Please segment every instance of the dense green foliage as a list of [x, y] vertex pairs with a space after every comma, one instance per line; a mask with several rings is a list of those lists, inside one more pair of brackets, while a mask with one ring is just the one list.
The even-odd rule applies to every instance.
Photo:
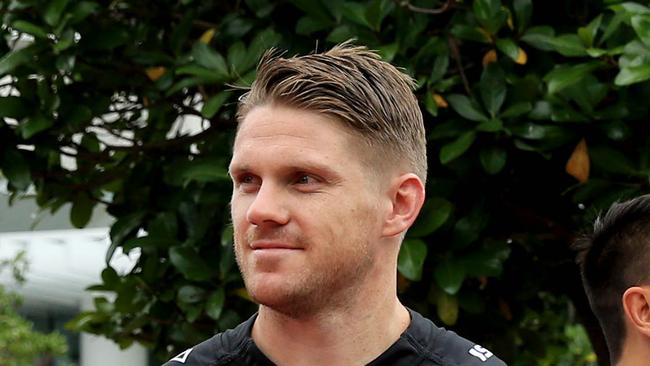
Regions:
[[[132, 1], [11, 0], [0, 3], [4, 43], [0, 44], [0, 73], [5, 92], [0, 101], [0, 167], [15, 198], [33, 185], [41, 208], [54, 210], [71, 201], [71, 223], [82, 228], [88, 221], [94, 205], [102, 204], [117, 219], [111, 230], [112, 245], [106, 260], [117, 250], [141, 252], [139, 262], [130, 273], [119, 274], [109, 267], [102, 273], [103, 283], [92, 289], [117, 295], [96, 298], [97, 311], [81, 314], [76, 328], [105, 335], [126, 346], [134, 340], [153, 347], [162, 358], [246, 318], [255, 308], [248, 300], [233, 259], [228, 213], [230, 185], [226, 172], [239, 86], [250, 84], [258, 58], [265, 48], [276, 46], [293, 54], [320, 50], [351, 38], [380, 52], [385, 59], [405, 68], [416, 80], [428, 130], [430, 175], [427, 204], [404, 244], [399, 259], [400, 295], [408, 305], [490, 348], [512, 364], [587, 363], [588, 348], [574, 356], [566, 348], [575, 322], [583, 322], [602, 364], [606, 364], [602, 338], [585, 301], [569, 246], [575, 233], [613, 200], [647, 191], [650, 160], [647, 102], [650, 90], [650, 7], [635, 2], [578, 0], [533, 2], [529, 0], [403, 1], [290, 0], [200, 1], [190, 0]], [[192, 133], [182, 126], [201, 120]]]
[[[66, 340], [61, 334], [55, 333], [43, 334], [33, 329], [33, 324], [18, 314], [16, 309], [20, 302], [20, 296], [6, 290], [4, 286], [0, 285], [0, 364], [8, 366], [16, 366], [33, 365], [59, 355], [65, 355], [67, 349]], [[0, 273], [6, 270], [11, 270], [16, 281], [20, 283], [24, 281], [24, 272], [26, 268], [24, 253], [20, 253], [16, 258], [0, 260]]]

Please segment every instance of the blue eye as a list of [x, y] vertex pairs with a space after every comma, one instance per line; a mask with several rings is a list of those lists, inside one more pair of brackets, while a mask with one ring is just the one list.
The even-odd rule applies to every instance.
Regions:
[[313, 182], [314, 179], [310, 176], [305, 174], [306, 175], [300, 175], [296, 182], [299, 184], [308, 184], [312, 182]]

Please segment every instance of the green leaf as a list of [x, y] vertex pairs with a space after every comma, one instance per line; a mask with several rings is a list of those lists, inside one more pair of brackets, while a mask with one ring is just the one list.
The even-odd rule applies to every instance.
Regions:
[[491, 41], [489, 35], [484, 32], [482, 32], [480, 28], [474, 26], [470, 26], [466, 24], [459, 23], [454, 25], [451, 30], [452, 35], [460, 39], [473, 41], [483, 43], [490, 43]]
[[64, 10], [69, 0], [51, 0], [45, 10], [44, 15], [44, 19], [47, 24], [53, 27], [57, 26]]
[[450, 216], [453, 210], [453, 205], [448, 201], [443, 198], [437, 197], [430, 197], [424, 204], [418, 217], [413, 225], [409, 230], [406, 237], [413, 238], [419, 238], [427, 236], [434, 232], [446, 222]]
[[368, 28], [373, 29], [372, 25], [368, 21], [366, 18], [366, 6], [360, 3], [352, 2], [345, 2], [341, 9], [343, 18], [351, 22]]
[[465, 269], [460, 261], [449, 260], [445, 260], [437, 266], [434, 272], [434, 277], [437, 283], [444, 292], [450, 295], [455, 295], [460, 289], [465, 278]]
[[504, 73], [497, 63], [493, 63], [485, 67], [480, 79], [479, 86], [481, 97], [486, 108], [492, 118], [496, 116], [504, 102], [506, 97], [506, 86]]
[[507, 153], [504, 149], [497, 147], [489, 147], [481, 150], [479, 157], [482, 165], [485, 171], [489, 174], [493, 175], [498, 173], [502, 170], [505, 165], [507, 157]]
[[553, 44], [554, 40], [554, 36], [555, 32], [554, 29], [548, 26], [538, 26], [529, 28], [526, 32], [520, 39], [525, 42], [534, 47], [544, 51], [551, 51], [555, 49]]
[[429, 83], [433, 83], [443, 78], [447, 72], [449, 65], [449, 56], [446, 52], [445, 54], [438, 55], [435, 59], [431, 73], [428, 80]]
[[75, 24], [84, 20], [90, 15], [94, 13], [99, 9], [99, 5], [97, 3], [89, 1], [83, 1], [75, 4], [70, 14], [69, 24]]
[[24, 117], [30, 112], [30, 108], [24, 98], [19, 97], [15, 96], [9, 96], [5, 97], [0, 97], [0, 117], [6, 117], [16, 119], [18, 120]]
[[507, 15], [501, 9], [501, 0], [475, 0], [473, 3], [473, 12], [479, 22], [491, 34], [496, 34], [500, 27], [504, 24]]
[[571, 57], [578, 57], [586, 55], [586, 51], [582, 42], [578, 36], [574, 34], [566, 34], [554, 37], [554, 31], [552, 28], [544, 26], [545, 27], [534, 27], [529, 29], [521, 38], [521, 40], [539, 49], [547, 51], [555, 50], [556, 51], [564, 56]]
[[199, 287], [191, 285], [185, 285], [180, 287], [177, 293], [177, 297], [178, 301], [185, 303], [196, 303], [204, 299], [205, 294], [205, 290]]
[[640, 3], [629, 1], [631, 2], [625, 2], [621, 4], [610, 6], [610, 8], [616, 12], [623, 12], [635, 15], [642, 14], [650, 14], [650, 9], [646, 6], [639, 4]]
[[229, 47], [227, 55], [228, 66], [234, 73], [239, 74], [243, 74], [251, 67], [255, 60], [251, 61], [247, 60], [247, 53], [246, 48], [243, 42], [236, 42]]
[[321, 1], [307, 0], [290, 0], [289, 2], [296, 6], [298, 8], [303, 11], [311, 17], [325, 23], [332, 24], [333, 20], [328, 16], [329, 12], [327, 8], [323, 5]]
[[503, 119], [513, 118], [518, 117], [531, 111], [532, 109], [532, 104], [529, 102], [521, 102], [510, 106], [503, 111], [499, 116]]
[[459, 137], [455, 141], [445, 145], [441, 149], [439, 158], [442, 164], [446, 164], [459, 157], [471, 146], [474, 141], [476, 137], [476, 131], [468, 131]]
[[330, 28], [330, 24], [322, 22], [308, 16], [304, 16], [299, 19], [296, 25], [296, 29], [295, 30], [297, 34], [301, 35], [308, 36], [315, 32], [325, 30]]
[[222, 233], [220, 242], [222, 247], [228, 247], [232, 246], [233, 242], [233, 226], [231, 225], [226, 225]]
[[600, 62], [590, 62], [574, 65], [561, 65], [555, 68], [547, 74], [544, 78], [548, 85], [548, 90], [549, 94], [554, 94], [571, 85], [573, 85], [579, 82], [594, 70], [600, 67]]
[[17, 20], [12, 23], [12, 28], [21, 32], [29, 34], [37, 38], [47, 39], [48, 35], [47, 31], [46, 31], [41, 27], [29, 22], [21, 20]]
[[650, 64], [642, 64], [640, 65], [627, 67], [620, 70], [615, 79], [614, 83], [618, 86], [624, 86], [633, 84], [641, 82], [650, 79]]
[[31, 173], [29, 165], [24, 156], [17, 150], [12, 148], [9, 148], [4, 150], [4, 156], [2, 160], [0, 160], [0, 169], [2, 173], [17, 190], [24, 191], [28, 188], [31, 183]]
[[3, 56], [0, 60], [0, 75], [5, 75], [11, 73], [14, 69], [23, 64], [27, 62], [31, 61], [36, 52], [34, 47], [27, 47], [20, 49], [11, 51]]
[[204, 182], [220, 182], [229, 181], [230, 177], [227, 172], [226, 165], [222, 159], [206, 158], [187, 161], [167, 167], [165, 174], [165, 181], [170, 184], [175, 185], [188, 185], [191, 181]]
[[476, 277], [486, 276], [497, 277], [501, 275], [503, 268], [503, 264], [509, 256], [511, 251], [505, 242], [494, 244], [471, 252], [464, 256], [462, 260], [466, 269], [467, 274]]
[[555, 139], [565, 135], [565, 127], [561, 127], [552, 125], [543, 125], [532, 123], [524, 123], [524, 124], [508, 127], [512, 134], [519, 137], [532, 140], [536, 140]]
[[48, 129], [53, 125], [53, 120], [42, 115], [43, 114], [38, 114], [33, 116], [26, 118], [22, 121], [20, 125], [21, 135], [23, 139], [28, 139], [35, 135]]
[[497, 132], [503, 130], [503, 123], [500, 119], [496, 118], [494, 118], [487, 121], [483, 122], [476, 126], [476, 130], [478, 131], [487, 132]]
[[456, 324], [458, 318], [459, 312], [459, 308], [458, 297], [450, 295], [445, 292], [439, 292], [437, 299], [437, 314], [441, 321], [448, 326], [452, 326]]
[[489, 216], [482, 205], [475, 205], [467, 216], [463, 217], [456, 222], [454, 226], [452, 242], [454, 249], [461, 249], [466, 247], [477, 240], [482, 232], [486, 227], [489, 221]]
[[206, 280], [212, 277], [212, 271], [211, 269], [197, 252], [191, 248], [185, 247], [174, 247], [169, 250], [169, 258], [174, 267], [188, 279], [198, 281]]
[[578, 57], [585, 56], [586, 52], [585, 48], [580, 39], [577, 35], [573, 34], [567, 34], [556, 37], [552, 40], [553, 48], [559, 53], [564, 56], [571, 57]]
[[72, 203], [72, 206], [70, 212], [70, 220], [74, 227], [81, 229], [87, 225], [91, 218], [95, 202], [90, 199], [86, 193], [78, 193]]
[[113, 267], [107, 266], [103, 271], [102, 269], [101, 276], [102, 280], [105, 287], [116, 290], [121, 282], [121, 278]]
[[356, 34], [354, 30], [348, 25], [344, 24], [333, 29], [327, 37], [326, 39], [328, 42], [339, 43], [346, 41], [353, 38]]
[[401, 246], [398, 258], [398, 269], [401, 274], [408, 279], [415, 281], [417, 281], [421, 278], [424, 261], [427, 255], [427, 246], [422, 240], [416, 239], [405, 239]]
[[619, 150], [603, 145], [589, 146], [589, 155], [591, 163], [596, 170], [600, 170], [607, 173], [635, 176], [642, 174], [628, 157]]
[[205, 118], [209, 119], [213, 117], [219, 110], [222, 106], [228, 99], [232, 93], [229, 91], [223, 91], [208, 99], [205, 103], [202, 108], [201, 113]]
[[577, 32], [579, 37], [582, 41], [587, 47], [591, 47], [594, 45], [594, 41], [598, 31], [602, 22], [602, 14], [591, 21], [588, 25], [584, 27], [580, 27]]
[[225, 299], [226, 298], [224, 289], [220, 287], [216, 291], [211, 294], [206, 303], [206, 313], [211, 319], [218, 320], [221, 316], [224, 307]]
[[[496, 39], [496, 44], [497, 48], [507, 56], [514, 61], [517, 61], [519, 54], [519, 47], [512, 39], [506, 38]], [[490, 65], [497, 65], [494, 63]]]
[[272, 47], [276, 47], [280, 42], [282, 40], [282, 36], [271, 28], [267, 28], [256, 35], [255, 37], [248, 47], [249, 51], [249, 57], [253, 57], [256, 62], [266, 50]]
[[392, 61], [399, 50], [399, 44], [396, 42], [394, 42], [389, 44], [383, 45], [377, 48], [377, 50], [382, 59], [387, 62], [391, 62]]
[[513, 0], [513, 7], [516, 19], [517, 27], [520, 34], [527, 28], [529, 22], [532, 15], [533, 9], [532, 0]]
[[108, 264], [112, 258], [114, 253], [118, 246], [121, 246], [125, 239], [132, 234], [141, 226], [144, 213], [140, 212], [135, 212], [119, 218], [111, 227], [110, 232], [111, 244], [107, 252], [105, 259], [106, 263]]
[[482, 122], [488, 119], [483, 113], [474, 101], [471, 100], [466, 96], [459, 94], [452, 94], [447, 97], [448, 102], [455, 111], [463, 117], [469, 120]]
[[384, 18], [389, 14], [394, 7], [394, 3], [392, 1], [384, 0], [372, 0], [371, 4], [367, 6], [364, 15], [366, 19], [372, 30], [376, 32], [380, 32], [382, 23]]
[[192, 55], [197, 64], [213, 71], [214, 71], [219, 78], [225, 78], [229, 75], [227, 63], [222, 55], [205, 44], [200, 42], [196, 42], [192, 49]]
[[155, 236], [150, 234], [151, 235], [130, 239], [126, 240], [122, 246], [122, 251], [127, 252], [136, 248], [146, 249], [155, 248], [168, 248], [172, 246], [177, 244], [177, 242], [174, 238], [170, 237], [163, 237], [156, 235]]
[[256, 13], [254, 14], [259, 18], [264, 18], [270, 15], [273, 10], [277, 4], [274, 3], [267, 0], [244, 0], [249, 8]]

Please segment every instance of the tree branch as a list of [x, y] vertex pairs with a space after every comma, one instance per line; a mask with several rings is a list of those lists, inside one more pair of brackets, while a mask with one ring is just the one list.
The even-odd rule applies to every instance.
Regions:
[[458, 45], [454, 37], [450, 35], [448, 39], [452, 55], [452, 57], [455, 61], [459, 70], [460, 75], [465, 89], [467, 94], [471, 96], [472, 94], [467, 77], [465, 74], [463, 65], [462, 64], [461, 58], [459, 50]]

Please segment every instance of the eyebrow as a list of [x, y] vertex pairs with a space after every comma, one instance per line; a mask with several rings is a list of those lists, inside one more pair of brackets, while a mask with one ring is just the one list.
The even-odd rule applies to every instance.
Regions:
[[[299, 172], [303, 171], [307, 173], [313, 172], [329, 180], [338, 181], [342, 179], [341, 175], [332, 169], [328, 165], [307, 161], [299, 161], [298, 163], [282, 167], [282, 171], [295, 171]], [[228, 173], [231, 177], [235, 174], [239, 174], [254, 171], [250, 164], [246, 164], [238, 165], [237, 163], [233, 164], [232, 161], [228, 168]]]

